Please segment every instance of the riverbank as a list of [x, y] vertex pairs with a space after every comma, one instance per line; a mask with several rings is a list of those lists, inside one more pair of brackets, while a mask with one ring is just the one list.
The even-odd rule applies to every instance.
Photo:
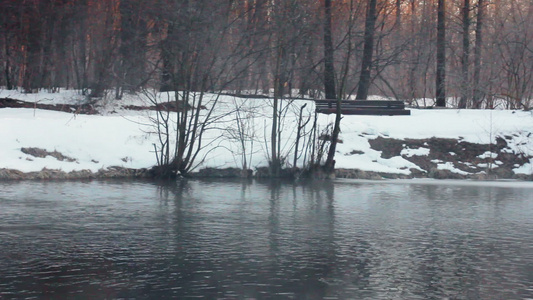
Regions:
[[[356, 178], [363, 179], [396, 178], [509, 179], [531, 180], [533, 172], [533, 114], [527, 111], [491, 110], [411, 109], [411, 116], [344, 116], [342, 122], [341, 143], [337, 146], [336, 165], [338, 178]], [[0, 107], [0, 179], [53, 179], [142, 178], [150, 175], [149, 169], [157, 163], [153, 145], [158, 145], [158, 137], [152, 122], [155, 112], [151, 110], [137, 110], [130, 107], [150, 107], [149, 101], [141, 95], [129, 95], [120, 101], [105, 99], [91, 105], [98, 113], [84, 114], [71, 109], [71, 105], [83, 103], [83, 97], [74, 91], [64, 91], [57, 93], [22, 94], [17, 92], [0, 90], [0, 98], [16, 99], [36, 104], [34, 108], [22, 107]], [[255, 175], [268, 164], [271, 104], [269, 99], [208, 95], [205, 102], [207, 107], [217, 100], [216, 119], [205, 133], [203, 147], [199, 153], [198, 165], [191, 176], [235, 177], [242, 174], [243, 159], [245, 155], [247, 168]], [[304, 118], [315, 116], [312, 100], [285, 101], [281, 132], [281, 151], [289, 169], [293, 169], [295, 139], [300, 109], [307, 104], [303, 111]], [[296, 161], [299, 168], [311, 156], [311, 149], [300, 145]], [[319, 115], [317, 121], [319, 132], [325, 131], [334, 119], [334, 115]], [[72, 112], [50, 110], [41, 105], [52, 105], [65, 104]], [[309, 122], [302, 132], [309, 133], [313, 122]], [[237, 121], [245, 125], [246, 132], [239, 131]], [[173, 97], [168, 93], [161, 99]]]

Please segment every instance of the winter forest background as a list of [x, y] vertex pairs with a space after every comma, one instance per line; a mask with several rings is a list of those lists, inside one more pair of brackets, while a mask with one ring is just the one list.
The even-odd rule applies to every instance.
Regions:
[[[371, 93], [408, 101], [444, 95], [459, 107], [492, 108], [495, 102], [508, 108], [529, 108], [533, 97], [533, 2], [525, 0], [279, 0], [24, 0], [2, 0], [0, 10], [0, 52], [1, 70], [0, 85], [9, 88], [21, 87], [27, 94], [43, 88], [53, 91], [62, 88], [78, 89], [89, 96], [99, 97], [111, 91], [118, 100], [126, 92], [134, 92], [149, 87], [165, 90], [214, 91], [229, 90], [239, 93], [270, 94], [324, 98], [364, 98]], [[440, 93], [437, 87], [446, 87]]]

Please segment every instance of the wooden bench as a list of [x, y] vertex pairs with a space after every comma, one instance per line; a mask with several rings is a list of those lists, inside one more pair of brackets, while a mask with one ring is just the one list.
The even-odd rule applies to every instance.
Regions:
[[[368, 100], [341, 100], [341, 113], [345, 115], [386, 115], [390, 116], [395, 115], [410, 115], [410, 110], [405, 110], [405, 103], [402, 101]], [[315, 100], [316, 112], [326, 114], [332, 114], [336, 113], [336, 100]]]

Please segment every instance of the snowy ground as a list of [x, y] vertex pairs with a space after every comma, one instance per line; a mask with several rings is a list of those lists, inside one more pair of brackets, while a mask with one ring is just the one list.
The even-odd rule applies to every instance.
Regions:
[[[132, 168], [146, 168], [155, 165], [154, 144], [159, 144], [150, 117], [154, 116], [154, 111], [134, 111], [122, 109], [124, 105], [147, 105], [147, 97], [127, 95], [123, 101], [105, 100], [101, 102], [102, 115], [84, 115], [26, 108], [0, 108], [0, 169], [14, 169], [26, 172], [39, 171], [43, 169], [56, 169], [68, 172], [76, 170], [90, 170], [94, 172], [113, 166]], [[422, 169], [406, 158], [429, 155], [431, 149], [423, 147], [411, 149], [407, 144], [398, 156], [383, 159], [381, 152], [371, 148], [369, 141], [378, 137], [405, 139], [449, 138], [480, 144], [494, 143], [497, 137], [506, 137], [508, 152], [529, 158], [529, 162], [514, 165], [513, 173], [531, 175], [533, 171], [533, 112], [500, 110], [415, 109], [411, 109], [411, 116], [344, 116], [341, 124], [342, 129], [335, 167], [340, 168], [400, 174], [410, 174], [413, 170]], [[211, 167], [242, 167], [243, 155], [247, 157], [248, 168], [267, 166], [271, 120], [271, 99], [242, 99], [229, 96], [220, 96], [215, 111], [216, 122], [211, 125], [205, 136], [204, 161], [198, 168]], [[281, 151], [290, 166], [294, 156], [294, 143], [300, 107], [307, 104], [303, 112], [304, 118], [313, 115], [313, 101], [297, 100], [292, 102], [284, 101]], [[47, 104], [79, 104], [85, 99], [75, 91], [64, 91], [52, 94], [44, 92], [27, 95], [12, 91], [0, 90], [0, 99], [4, 97]], [[40, 158], [24, 153], [20, 150], [27, 147], [41, 148], [51, 152], [56, 151], [76, 161], [59, 160], [51, 156]], [[334, 119], [334, 115], [318, 115], [318, 128], [325, 129]], [[452, 162], [435, 162], [439, 168], [462, 174]], [[300, 142], [298, 166], [310, 155], [310, 150], [303, 149]], [[216, 96], [209, 95], [206, 107], [210, 108]], [[486, 156], [490, 157], [498, 155], [487, 149]], [[309, 131], [312, 125], [312, 119], [304, 131]]]

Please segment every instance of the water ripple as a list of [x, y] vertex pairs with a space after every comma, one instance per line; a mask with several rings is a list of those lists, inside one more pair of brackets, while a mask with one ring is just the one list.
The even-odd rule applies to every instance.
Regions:
[[126, 181], [43, 182], [0, 184], [0, 298], [106, 299], [201, 298], [236, 299], [533, 299], [533, 221], [533, 197], [530, 188], [522, 186], [512, 188], [468, 185], [402, 184], [349, 182], [300, 184], [217, 181], [213, 182], [191, 181], [168, 185]]

